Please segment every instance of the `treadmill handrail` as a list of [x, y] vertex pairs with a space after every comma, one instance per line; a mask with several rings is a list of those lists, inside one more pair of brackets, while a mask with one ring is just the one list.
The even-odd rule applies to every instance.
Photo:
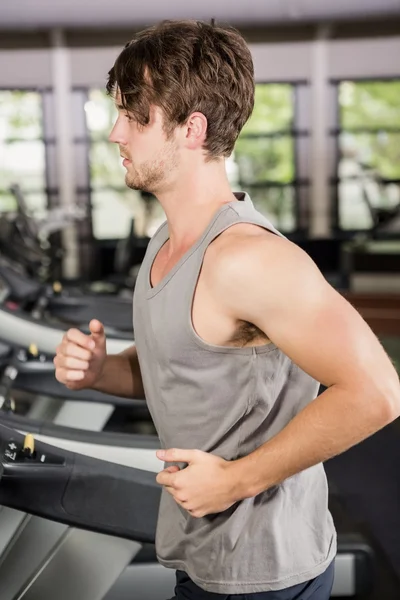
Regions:
[[[55, 366], [52, 360], [42, 354], [44, 361], [38, 360], [20, 360], [17, 353], [18, 347], [3, 343], [0, 338], [0, 353], [4, 355], [0, 358], [0, 367], [3, 367], [10, 363], [17, 369], [18, 373], [12, 388], [25, 391], [29, 393], [43, 395], [63, 400], [80, 401], [89, 402], [119, 406], [136, 410], [141, 415], [150, 418], [147, 405], [144, 398], [125, 398], [104, 393], [91, 389], [75, 390], [71, 391], [64, 385], [59, 382], [55, 377]], [[15, 352], [13, 357], [13, 348]]]
[[23, 454], [24, 436], [12, 429], [0, 425], [2, 477], [0, 483], [0, 504], [12, 508], [72, 526], [141, 542], [154, 542], [161, 491], [161, 486], [157, 484], [155, 473], [109, 462], [65, 450], [36, 440], [35, 454], [30, 458]]
[[82, 402], [90, 402], [110, 405], [132, 409], [138, 411], [149, 418], [148, 407], [145, 399], [139, 398], [126, 398], [103, 393], [102, 392], [90, 389], [77, 390], [71, 391], [56, 379], [54, 374], [44, 373], [37, 372], [34, 376], [26, 373], [21, 373], [17, 376], [14, 388], [35, 394], [43, 395], [62, 400], [66, 400]]
[[65, 439], [83, 443], [98, 444], [109, 446], [135, 448], [156, 449], [160, 447], [160, 443], [157, 435], [130, 434], [122, 433], [84, 430], [53, 424], [38, 420], [30, 419], [24, 416], [4, 413], [0, 413], [0, 425], [23, 432], [28, 432], [34, 434], [56, 438]]
[[[67, 329], [59, 329], [46, 324], [41, 323], [28, 316], [18, 311], [11, 311], [2, 306], [0, 309], [0, 327], [1, 337], [3, 342], [26, 347], [33, 343], [38, 346], [39, 350], [50, 355], [55, 355], [57, 346], [61, 343], [63, 335]], [[107, 352], [110, 354], [118, 354], [134, 344], [134, 340], [107, 337]]]

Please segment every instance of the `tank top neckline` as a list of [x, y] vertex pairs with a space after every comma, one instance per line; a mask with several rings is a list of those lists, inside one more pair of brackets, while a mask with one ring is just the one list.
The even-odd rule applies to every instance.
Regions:
[[199, 238], [182, 256], [179, 260], [154, 287], [151, 283], [151, 275], [153, 266], [156, 258], [162, 247], [169, 239], [167, 222], [166, 221], [157, 234], [161, 237], [155, 245], [154, 249], [149, 258], [149, 269], [146, 277], [147, 297], [151, 298], [161, 291], [174, 275], [188, 259], [201, 245], [219, 217], [228, 209], [239, 202], [248, 204], [250, 201], [248, 194], [243, 192], [234, 192], [236, 199], [222, 205], [214, 214], [209, 223]]

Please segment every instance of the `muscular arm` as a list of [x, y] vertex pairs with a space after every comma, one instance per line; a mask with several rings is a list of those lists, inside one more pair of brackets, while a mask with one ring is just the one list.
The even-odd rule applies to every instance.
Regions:
[[311, 259], [295, 245], [268, 232], [262, 237], [237, 240], [222, 252], [215, 266], [213, 286], [217, 297], [233, 320], [244, 320], [255, 324], [297, 365], [329, 389], [311, 402], [278, 434], [248, 456], [234, 462], [235, 477], [241, 486], [242, 497], [252, 496], [315, 464], [326, 460], [360, 442], [396, 418], [400, 413], [400, 389], [398, 376], [392, 364], [375, 335], [354, 308], [327, 283]]
[[118, 355], [107, 355], [101, 377], [93, 388], [101, 392], [127, 398], [144, 398], [145, 397], [140, 369], [137, 354], [136, 346], [131, 346]]

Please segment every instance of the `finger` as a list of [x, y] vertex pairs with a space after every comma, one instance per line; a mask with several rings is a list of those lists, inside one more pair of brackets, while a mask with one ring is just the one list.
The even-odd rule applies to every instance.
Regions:
[[85, 373], [84, 371], [76, 370], [65, 370], [65, 378], [66, 382], [75, 382], [80, 381], [85, 378]]
[[167, 462], [181, 462], [190, 464], [190, 463], [199, 458], [201, 454], [207, 454], [195, 449], [181, 449], [173, 448], [171, 449], [163, 450], [159, 450], [156, 454], [158, 458]]
[[57, 380], [65, 385], [69, 383], [78, 382], [82, 380], [85, 375], [83, 371], [74, 370], [70, 371], [63, 368], [58, 368], [55, 373], [55, 376]]
[[93, 339], [89, 336], [77, 329], [71, 328], [73, 329], [68, 330], [66, 336], [67, 340], [83, 348], [87, 348], [89, 351], [95, 347], [95, 343]]
[[96, 337], [100, 337], [105, 335], [104, 328], [103, 324], [98, 320], [96, 319], [92, 319], [89, 324], [89, 328], [94, 339], [96, 339]]
[[88, 370], [89, 366], [89, 362], [84, 360], [79, 359], [69, 356], [65, 356], [64, 359], [63, 363], [64, 368], [74, 370], [79, 370], [84, 371]]
[[84, 348], [74, 343], [69, 342], [64, 348], [63, 352], [61, 356], [73, 358], [85, 361], [91, 361], [93, 354], [91, 351]]
[[165, 469], [157, 474], [156, 481], [161, 485], [170, 487], [174, 487], [174, 482], [175, 476], [174, 478], [175, 473], [168, 473]]
[[166, 468], [163, 470], [169, 473], [174, 473], [180, 471], [180, 469], [177, 465], [173, 465]]

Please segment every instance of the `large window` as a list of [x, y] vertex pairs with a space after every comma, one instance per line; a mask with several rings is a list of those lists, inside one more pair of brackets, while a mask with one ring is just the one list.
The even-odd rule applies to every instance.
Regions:
[[98, 239], [114, 239], [127, 237], [133, 219], [136, 234], [140, 236], [151, 236], [166, 217], [156, 199], [145, 197], [139, 192], [128, 189], [125, 184], [125, 170], [122, 166], [122, 162], [118, 145], [108, 142], [108, 136], [118, 115], [112, 99], [102, 90], [90, 90], [85, 107], [86, 121], [90, 139], [89, 150], [90, 179], [92, 214], [92, 224], [94, 237]]
[[[255, 109], [238, 140], [233, 155], [227, 162], [228, 175], [234, 190], [242, 189], [249, 192], [257, 209], [267, 216], [282, 232], [291, 232], [297, 228], [296, 210], [297, 198], [296, 163], [295, 159], [297, 138], [301, 133], [294, 129], [296, 85], [290, 84], [271, 84], [256, 84]], [[102, 90], [89, 90], [85, 107], [87, 128], [89, 133], [89, 156], [93, 233], [96, 238], [117, 238], [127, 236], [132, 217], [135, 221], [135, 230], [140, 235], [152, 235], [165, 217], [160, 205], [154, 198], [143, 197], [140, 193], [128, 189], [125, 185], [125, 170], [122, 166], [118, 147], [107, 140], [117, 115], [113, 102]]]
[[255, 104], [253, 114], [243, 129], [236, 145], [233, 158], [236, 166], [234, 186], [249, 192], [257, 209], [264, 214], [280, 229], [285, 232], [290, 232], [297, 228], [296, 215], [296, 137], [298, 133], [295, 129], [295, 86], [291, 84], [267, 83], [256, 85]]
[[378, 210], [387, 209], [390, 213], [400, 202], [400, 81], [341, 81], [338, 85], [339, 127], [337, 134], [338, 156], [338, 225], [341, 230], [368, 230], [376, 224]]
[[18, 183], [25, 195], [27, 207], [38, 216], [42, 215], [47, 207], [46, 184], [45, 149], [43, 130], [42, 105], [42, 97], [40, 93], [30, 91], [8, 90], [0, 90], [0, 212], [14, 211], [16, 207], [15, 200], [9, 191], [10, 185]]

